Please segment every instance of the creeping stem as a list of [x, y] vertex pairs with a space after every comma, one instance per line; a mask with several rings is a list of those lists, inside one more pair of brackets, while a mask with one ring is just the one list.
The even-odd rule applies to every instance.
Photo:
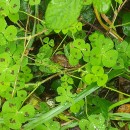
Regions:
[[96, 17], [98, 21], [105, 30], [109, 32], [112, 36], [119, 40], [120, 42], [124, 40], [119, 36], [115, 30], [111, 29], [106, 25], [104, 24], [98, 11], [94, 5], [94, 10]]

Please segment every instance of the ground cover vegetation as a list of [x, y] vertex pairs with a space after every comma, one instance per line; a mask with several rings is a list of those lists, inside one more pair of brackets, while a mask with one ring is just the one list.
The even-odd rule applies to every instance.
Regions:
[[3, 130], [126, 130], [130, 129], [130, 56], [130, 0], [0, 0], [0, 111], [0, 129]]

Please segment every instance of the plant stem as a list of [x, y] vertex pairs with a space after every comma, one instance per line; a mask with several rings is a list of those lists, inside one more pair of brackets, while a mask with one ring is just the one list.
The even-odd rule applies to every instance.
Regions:
[[95, 8], [97, 7], [94, 7], [94, 11], [97, 19], [103, 28], [107, 31], [114, 37], [120, 41], [120, 42], [124, 40], [119, 36], [115, 30], [111, 29], [106, 25], [105, 25], [101, 19], [100, 15], [97, 9]]

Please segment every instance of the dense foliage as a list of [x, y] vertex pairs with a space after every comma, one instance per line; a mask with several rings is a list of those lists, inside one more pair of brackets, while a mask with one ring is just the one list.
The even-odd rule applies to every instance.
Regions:
[[129, 11], [130, 0], [55, 0], [0, 0], [0, 84], [0, 105], [1, 109], [0, 116], [0, 130], [8, 130], [12, 129], [19, 130], [65, 130], [77, 127], [77, 129], [86, 130], [117, 130], [123, 128], [127, 129], [130, 128], [130, 103], [129, 87], [124, 82], [130, 83], [130, 15]]

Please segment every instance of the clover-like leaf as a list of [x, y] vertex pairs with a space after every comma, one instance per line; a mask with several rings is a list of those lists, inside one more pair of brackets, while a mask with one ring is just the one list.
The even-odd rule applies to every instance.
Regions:
[[77, 59], [81, 59], [82, 58], [82, 54], [80, 50], [76, 48], [70, 48], [70, 54]]
[[58, 87], [57, 90], [58, 93], [60, 95], [56, 97], [56, 101], [59, 102], [63, 103], [68, 102], [69, 102], [73, 103], [74, 101], [73, 100], [73, 96], [74, 98], [75, 94], [72, 94], [70, 90], [72, 89], [72, 86], [69, 86], [65, 88], [61, 87]]
[[51, 39], [48, 44], [52, 47], [54, 47], [54, 41], [55, 40]]
[[90, 74], [90, 73], [86, 75], [85, 78], [85, 82], [89, 85], [92, 83], [97, 81], [97, 76], [93, 75], [95, 74]]
[[100, 65], [101, 63], [101, 50], [97, 47], [96, 47], [92, 49], [90, 53], [90, 63], [93, 65]]
[[82, 50], [83, 56], [83, 60], [87, 62], [88, 62], [90, 57], [90, 51], [84, 50]]
[[102, 44], [101, 50], [102, 49], [101, 51], [105, 52], [113, 48], [114, 46], [114, 45], [113, 41], [109, 38], [105, 38], [102, 42], [101, 44]]
[[4, 53], [0, 54], [0, 67], [6, 68], [7, 67], [8, 67], [11, 61], [11, 58], [9, 54], [7, 53]]
[[[42, 46], [39, 50], [40, 53], [37, 54], [38, 58], [42, 59], [45, 58], [50, 58], [52, 54], [52, 48], [47, 44], [46, 44]], [[39, 57], [38, 55], [41, 53], [41, 55]], [[42, 58], [41, 56], [42, 54]]]
[[7, 42], [3, 34], [1, 32], [0, 35], [0, 46], [8, 44], [7, 43]]
[[35, 112], [35, 110], [33, 106], [29, 104], [24, 106], [20, 109], [19, 114], [20, 112], [23, 116], [22, 122], [26, 122], [26, 121], [34, 116]]
[[118, 56], [118, 52], [115, 50], [109, 50], [111, 51], [107, 51], [102, 57], [102, 62], [105, 67], [113, 67], [116, 63]]
[[13, 88], [9, 86], [6, 90], [7, 91], [2, 91], [0, 92], [0, 96], [6, 99], [7, 100], [11, 99], [13, 90]]
[[122, 58], [119, 58], [119, 60], [118, 58], [115, 66], [113, 66], [113, 69], [123, 69], [124, 67], [124, 60]]
[[76, 103], [70, 107], [70, 111], [74, 113], [78, 113], [80, 110], [84, 105], [84, 100], [80, 100], [80, 101]]
[[10, 0], [9, 3], [9, 11], [13, 14], [18, 12], [20, 8], [20, 0]]
[[[5, 83], [6, 78], [3, 82], [2, 80], [4, 79], [1, 79], [0, 86], [1, 90], [0, 88], [0, 93], [6, 92], [6, 91], [10, 86], [10, 82], [6, 81]], [[3, 78], [5, 77], [0, 76]], [[3, 74], [2, 73], [2, 75], [3, 75]]]
[[43, 129], [46, 130], [60, 130], [60, 123], [57, 121], [49, 120], [51, 121], [48, 121], [44, 123], [46, 127], [46, 128]]
[[2, 26], [0, 28], [0, 32], [3, 32], [5, 29], [7, 25], [6, 21], [5, 21], [4, 17], [0, 17], [0, 22]]
[[79, 59], [78, 59], [75, 57], [71, 55], [69, 57], [69, 61], [70, 65], [75, 66], [79, 63]]
[[77, 19], [80, 14], [80, 13], [82, 6], [82, 1], [80, 0], [74, 0], [72, 1], [68, 0], [69, 1], [64, 0], [60, 1], [62, 0], [51, 0], [48, 5], [45, 15], [45, 20], [47, 27], [55, 30], [60, 30], [65, 29], [69, 27], [75, 23], [77, 23]]
[[12, 82], [15, 80], [18, 73], [19, 67], [20, 69], [19, 65], [16, 64], [10, 67], [9, 68], [7, 72], [6, 73], [6, 80]]
[[98, 77], [97, 84], [99, 86], [104, 86], [106, 83], [108, 79], [108, 75], [106, 74], [101, 75], [103, 76]]
[[103, 67], [99, 66], [92, 66], [92, 73], [98, 76], [102, 76], [104, 74], [104, 70]]
[[126, 41], [122, 41], [120, 44], [116, 44], [116, 50], [119, 52], [124, 52], [125, 53], [128, 46], [128, 43]]
[[85, 45], [85, 41], [82, 39], [76, 39], [73, 43], [72, 45], [77, 48], [82, 49], [83, 49]]
[[31, 69], [27, 66], [23, 66], [25, 67], [21, 68], [21, 71], [23, 71], [23, 73], [31, 73]]
[[22, 100], [24, 100], [26, 98], [27, 94], [28, 93], [24, 90], [20, 90], [18, 91], [17, 92], [17, 96]]
[[0, 4], [0, 16], [7, 16], [9, 13], [8, 6], [6, 5], [6, 1], [4, 2], [5, 1], [1, 1]]
[[20, 118], [19, 114], [13, 113], [7, 113], [3, 115], [3, 117], [4, 121], [9, 128], [14, 129], [20, 129], [20, 128], [22, 124], [20, 121], [21, 117]]
[[4, 34], [5, 38], [9, 41], [13, 41], [16, 37], [17, 33], [17, 28], [13, 25], [9, 25], [11, 26], [8, 26], [4, 32]]
[[9, 100], [4, 103], [2, 108], [2, 112], [5, 113], [17, 112], [19, 110], [21, 103], [21, 102], [18, 97], [14, 97], [16, 98], [13, 98]]
[[96, 128], [97, 129], [101, 130], [105, 130], [106, 126], [105, 125], [105, 118], [100, 114], [96, 115], [92, 114], [94, 115], [90, 115], [88, 118], [90, 122], [88, 128], [88, 129], [92, 129], [92, 130]]
[[[89, 121], [85, 119], [81, 119], [79, 122], [79, 126], [81, 130], [86, 130], [86, 129], [90, 123]], [[93, 130], [95, 129], [90, 129]]]
[[17, 22], [19, 19], [19, 14], [17, 13], [13, 14], [9, 14], [8, 17], [12, 22], [17, 23]]
[[79, 31], [83, 30], [82, 29], [82, 23], [80, 22], [79, 21], [76, 25], [76, 29]]

